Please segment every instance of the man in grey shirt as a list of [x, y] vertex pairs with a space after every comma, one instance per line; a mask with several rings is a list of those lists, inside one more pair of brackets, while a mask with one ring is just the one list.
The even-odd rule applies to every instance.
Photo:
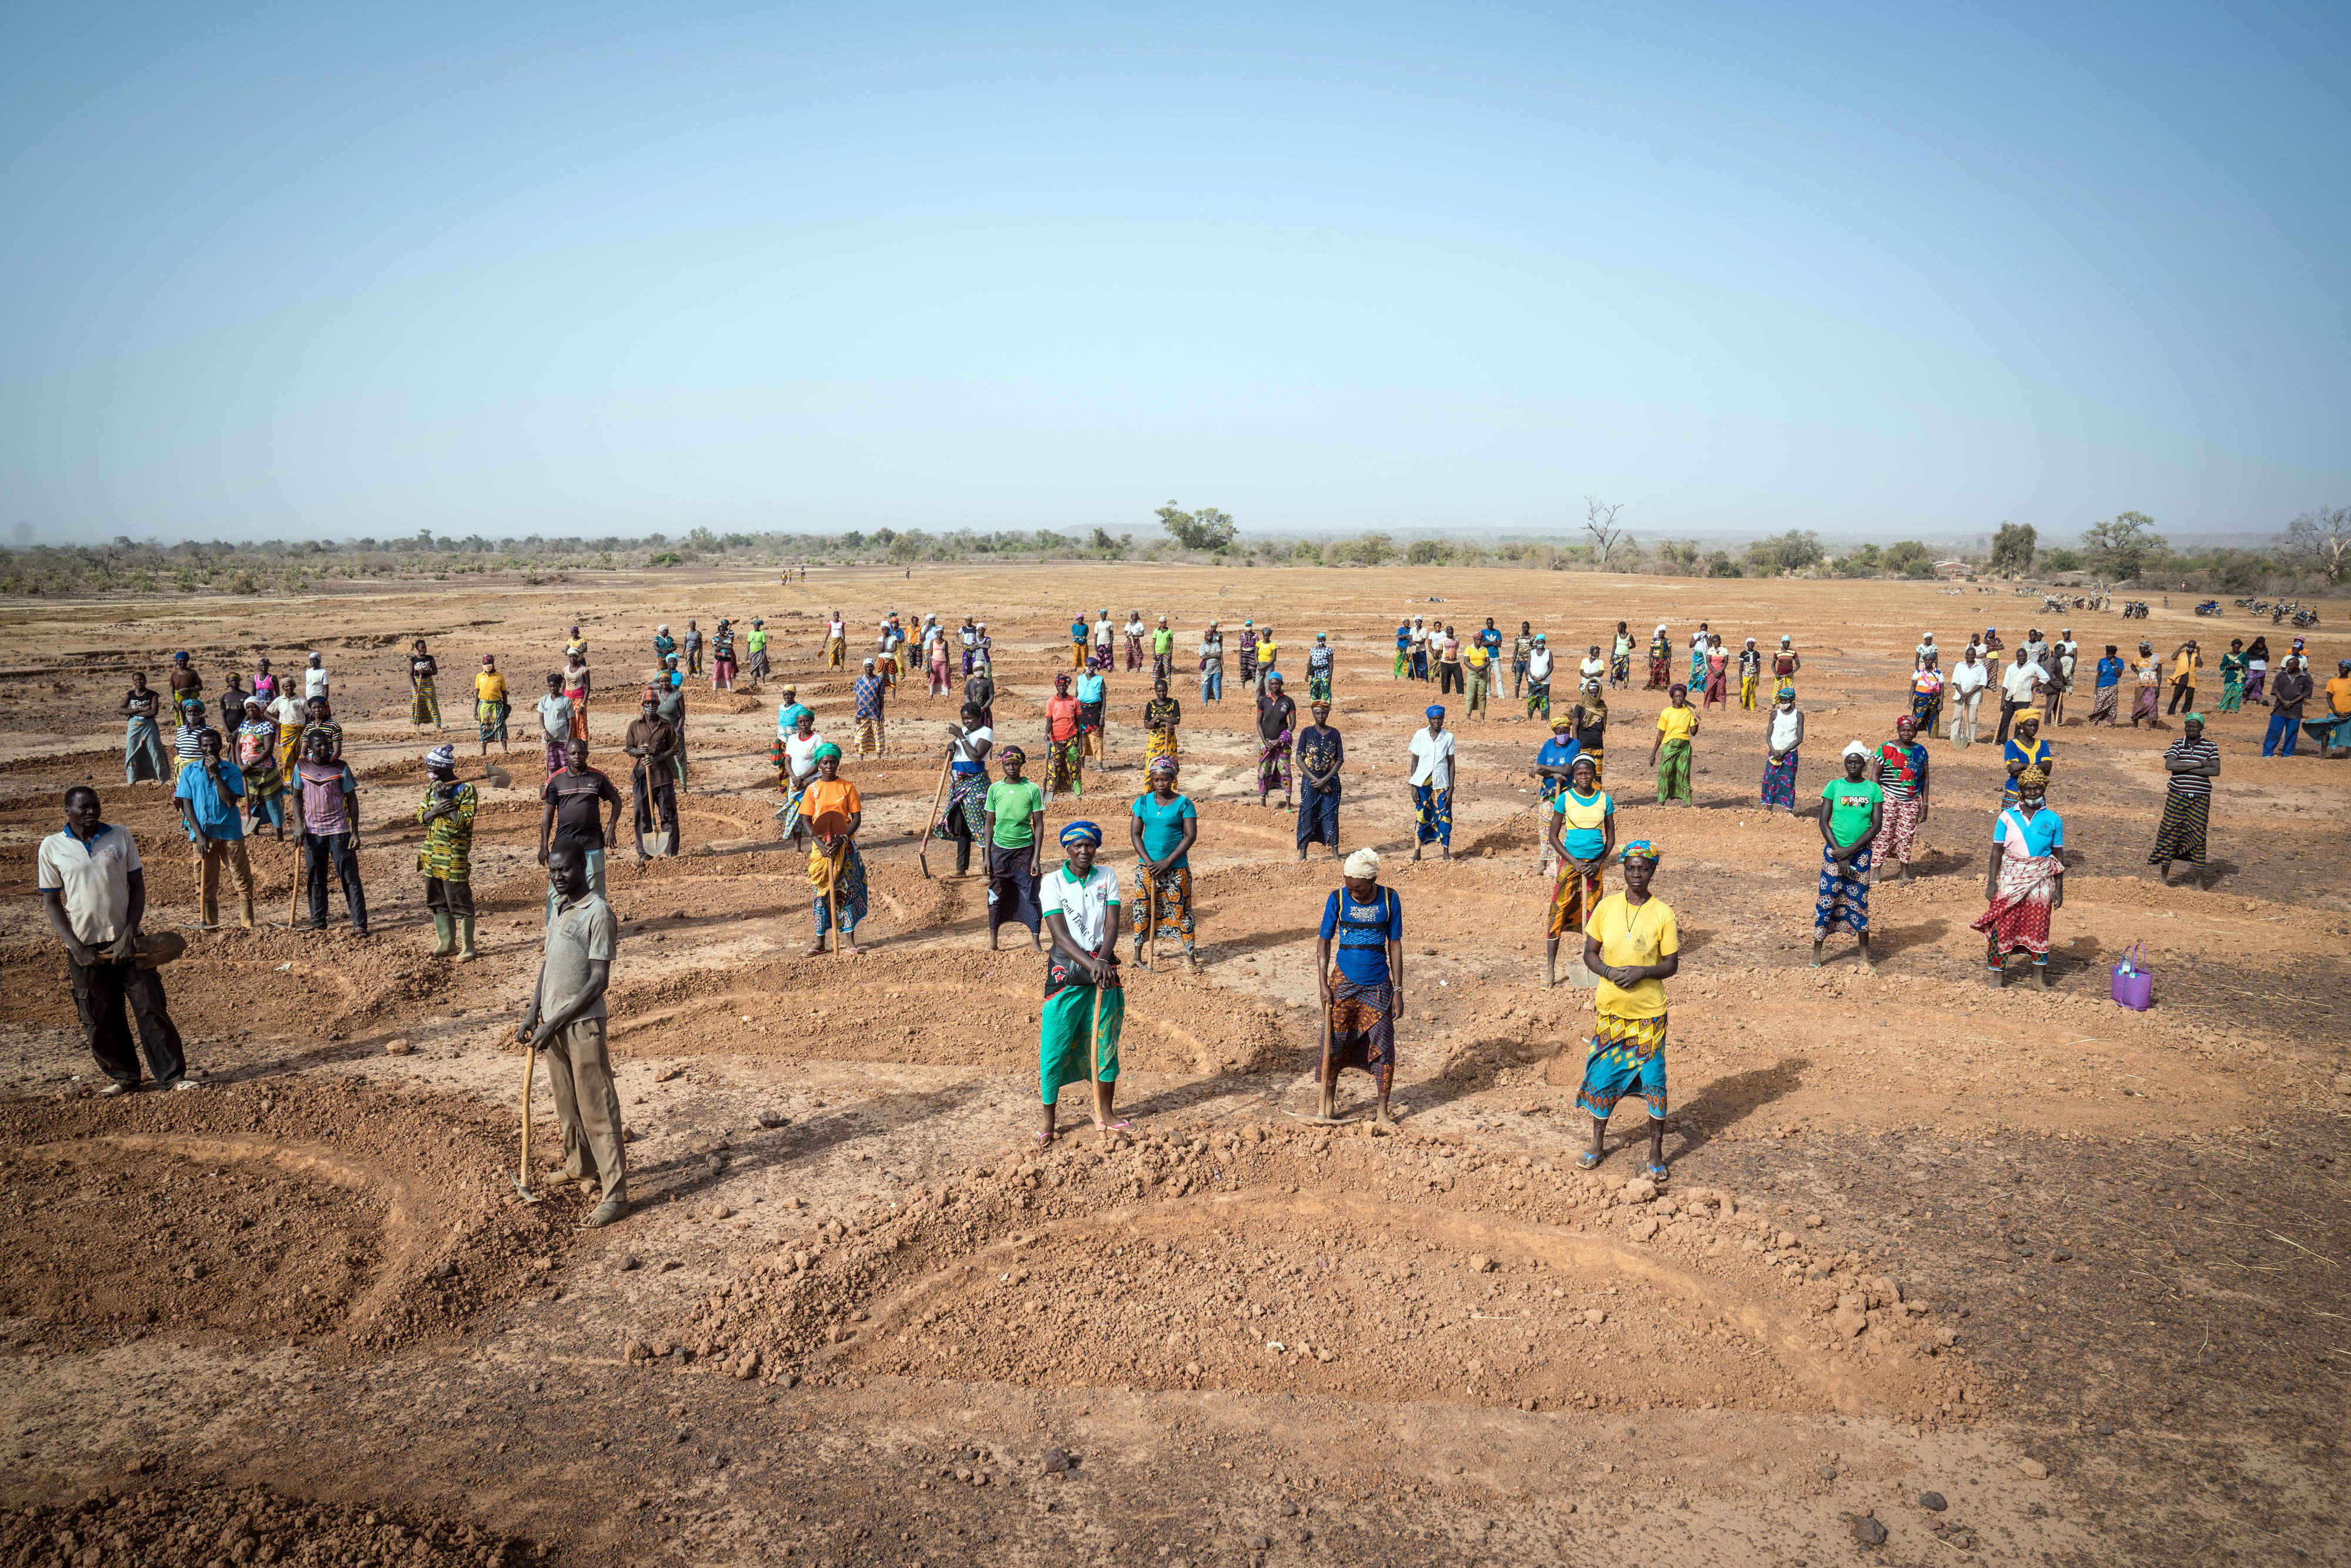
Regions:
[[527, 1049], [545, 1049], [549, 1078], [562, 1131], [566, 1179], [601, 1183], [601, 1203], [581, 1224], [581, 1229], [608, 1226], [626, 1214], [628, 1207], [621, 1111], [607, 1052], [607, 989], [618, 938], [617, 923], [604, 898], [590, 890], [583, 850], [574, 841], [559, 840], [549, 854], [548, 870], [559, 901], [547, 929], [543, 964], [534, 994], [517, 1035]]

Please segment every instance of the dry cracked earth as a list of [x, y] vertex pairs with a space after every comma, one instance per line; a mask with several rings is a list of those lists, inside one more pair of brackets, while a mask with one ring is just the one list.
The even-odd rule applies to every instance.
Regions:
[[[1886, 735], [1918, 632], [2029, 625], [2032, 600], [1925, 585], [1727, 582], [1493, 571], [1297, 571], [1060, 567], [818, 572], [809, 583], [681, 571], [533, 588], [407, 583], [287, 601], [193, 598], [13, 604], [4, 650], [22, 723], [0, 755], [0, 956], [14, 1005], [0, 1030], [2, 1563], [1441, 1563], [1674, 1560], [1683, 1564], [2342, 1563], [2351, 1240], [2346, 1185], [2351, 765], [2259, 758], [2259, 716], [2219, 716], [2213, 888], [2162, 884], [2148, 865], [2168, 734], [2063, 727], [2055, 789], [2072, 859], [2051, 992], [1989, 988], [1973, 932], [1999, 773], [1993, 748], [1939, 745], [1917, 881], [1876, 891], [1876, 973], [1840, 942], [1809, 967], [1817, 826], [1758, 811], [1759, 716], [1705, 716], [1693, 807], [1659, 808], [1645, 764], [1656, 694], [1613, 694], [1608, 772], [1625, 836], [1655, 837], [1686, 946], [1673, 1007], [1670, 1181], [1646, 1183], [1627, 1115], [1596, 1173], [1574, 1168], [1585, 990], [1545, 988], [1531, 760], [1541, 729], [1510, 705], [1464, 716], [1454, 860], [1412, 862], [1403, 747], [1431, 689], [1391, 678], [1392, 628], [1404, 613], [1536, 624], [1571, 661], [1617, 622], [1797, 640], [1810, 728], [1799, 799], [1814, 798], [1843, 740]], [[1313, 1125], [1312, 936], [1337, 867], [1254, 792], [1253, 716], [1236, 681], [1217, 706], [1179, 683], [1204, 969], [1131, 975], [1121, 1134], [1033, 1143], [1041, 961], [1020, 940], [987, 951], [983, 884], [921, 841], [950, 702], [904, 692], [879, 761], [855, 761], [874, 904], [860, 956], [814, 958], [805, 860], [776, 843], [768, 747], [782, 681], [845, 733], [848, 685], [819, 658], [823, 614], [983, 616], [998, 647], [999, 734], [1030, 740], [1074, 612], [1108, 604], [1198, 627], [1270, 620], [1293, 669], [1317, 630], [1338, 647], [1347, 844], [1380, 847], [1407, 910], [1398, 1125]], [[402, 649], [420, 633], [459, 673], [489, 650], [527, 692], [579, 622], [603, 689], [591, 727], [610, 757], [655, 622], [761, 614], [775, 633], [766, 692], [691, 693], [683, 857], [611, 867], [623, 931], [611, 1026], [638, 1208], [622, 1226], [581, 1234], [582, 1196], [515, 1194], [521, 1060], [510, 1040], [538, 956], [538, 747], [491, 748], [513, 784], [490, 782], [466, 726], [448, 727], [483, 795], [475, 856], [482, 961], [434, 959], [414, 861], [423, 737], [409, 725]], [[324, 651], [361, 790], [371, 936], [286, 925], [293, 847], [255, 844], [263, 929], [198, 932], [163, 976], [204, 1092], [99, 1100], [33, 862], [68, 783], [92, 781], [146, 858], [151, 929], [193, 925], [193, 870], [162, 789], [119, 783], [120, 692], [183, 646], [206, 678]], [[1116, 821], [1139, 787], [1141, 674], [1112, 676], [1109, 767], [1050, 815]], [[2138, 941], [2157, 971], [2157, 1006], [2134, 1014], [2107, 1000], [2107, 967]], [[2164, 646], [2212, 625], [2163, 610], [2139, 628]], [[2331, 667], [2346, 606], [2330, 601], [2313, 653]], [[2123, 636], [2113, 616], [2074, 613], [2086, 646]], [[533, 1163], [559, 1141], [542, 1088]]]

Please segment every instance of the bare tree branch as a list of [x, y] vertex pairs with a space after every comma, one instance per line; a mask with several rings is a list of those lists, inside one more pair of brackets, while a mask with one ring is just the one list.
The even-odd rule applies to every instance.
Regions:
[[1615, 517], [1624, 504], [1604, 504], [1587, 495], [1587, 519], [1584, 527], [1594, 541], [1600, 567], [1606, 570], [1612, 552], [1630, 543], [1626, 532], [1616, 526]]

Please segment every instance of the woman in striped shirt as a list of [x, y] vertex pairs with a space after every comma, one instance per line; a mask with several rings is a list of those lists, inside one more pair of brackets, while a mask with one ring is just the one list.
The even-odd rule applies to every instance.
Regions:
[[2205, 871], [2211, 780], [2220, 771], [2220, 756], [2215, 743], [2205, 737], [2203, 716], [2191, 712], [2185, 716], [2182, 737], [2166, 750], [2163, 761], [2169, 774], [2163, 815], [2148, 863], [2158, 867], [2158, 877], [2168, 882], [2170, 863], [2176, 860], [2187, 861], [2198, 868], [2199, 888], [2210, 887], [2210, 880]]

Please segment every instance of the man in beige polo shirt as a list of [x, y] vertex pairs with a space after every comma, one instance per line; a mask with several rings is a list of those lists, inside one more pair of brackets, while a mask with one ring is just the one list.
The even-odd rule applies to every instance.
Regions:
[[145, 904], [142, 863], [128, 829], [101, 821], [99, 797], [88, 786], [76, 786], [65, 794], [66, 828], [43, 841], [37, 852], [38, 882], [48, 923], [67, 950], [77, 1006], [86, 1040], [110, 1082], [99, 1093], [115, 1096], [139, 1088], [141, 1070], [125, 1012], [134, 1020], [149, 1069], [158, 1087], [177, 1090], [196, 1088], [185, 1076], [185, 1060], [179, 1032], [169, 1017], [158, 970], [138, 966], [135, 948]]

